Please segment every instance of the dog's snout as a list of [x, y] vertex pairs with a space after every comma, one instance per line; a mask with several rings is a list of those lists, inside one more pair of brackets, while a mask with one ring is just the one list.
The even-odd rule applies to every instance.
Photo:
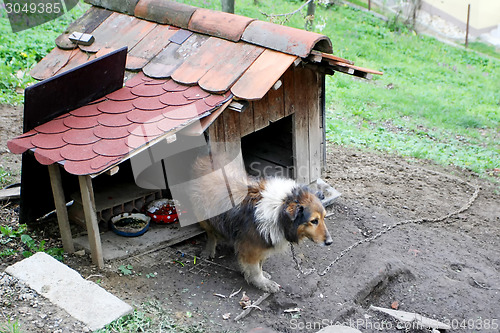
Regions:
[[328, 246], [332, 244], [333, 243], [333, 239], [332, 241], [331, 237], [327, 238], [324, 242], [324, 245]]

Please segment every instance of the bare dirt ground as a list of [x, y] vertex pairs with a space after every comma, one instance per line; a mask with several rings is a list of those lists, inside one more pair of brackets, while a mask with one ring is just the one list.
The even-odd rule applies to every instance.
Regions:
[[[366, 152], [346, 147], [330, 146], [328, 150], [328, 164], [323, 178], [343, 194], [328, 210], [331, 214], [326, 221], [335, 243], [324, 248], [307, 241], [295, 247], [296, 258], [304, 271], [315, 270], [307, 275], [300, 272], [289, 250], [271, 258], [263, 267], [284, 288], [278, 293], [270, 296], [239, 323], [232, 320], [243, 311], [239, 303], [243, 291], [255, 302], [263, 293], [247, 284], [238, 271], [234, 256], [228, 247], [219, 246], [219, 257], [211, 263], [198, 258], [195, 265], [194, 255], [199, 255], [205, 241], [204, 235], [175, 246], [137, 255], [124, 260], [109, 262], [104, 270], [95, 270], [87, 256], [66, 255], [65, 263], [112, 293], [136, 307], [145, 302], [156, 305], [150, 316], [159, 316], [166, 312], [176, 322], [213, 332], [232, 331], [246, 332], [254, 327], [267, 327], [279, 332], [317, 332], [321, 327], [336, 323], [342, 323], [366, 332], [404, 332], [405, 328], [389, 316], [369, 309], [370, 305], [413, 312], [447, 323], [453, 328], [446, 332], [499, 332], [500, 318], [500, 198], [498, 186], [469, 172], [449, 167], [443, 168], [426, 161], [414, 160], [383, 154]], [[10, 278], [0, 275], [0, 323], [11, 317], [17, 318], [25, 332], [82, 332], [86, 329], [64, 312]], [[402, 221], [438, 218], [467, 205], [475, 190], [471, 184], [480, 188], [478, 197], [467, 210], [441, 221], [401, 224], [371, 240], [374, 235]], [[1, 208], [1, 224], [16, 225], [15, 204]], [[0, 272], [22, 256], [0, 257]], [[120, 264], [133, 266], [131, 275], [120, 274]], [[241, 288], [242, 292], [231, 298], [221, 298], [213, 293], [227, 296]], [[429, 332], [429, 329], [407, 328], [406, 332]], [[52, 239], [50, 232], [40, 233], [40, 238]], [[336, 260], [345, 249], [358, 243], [355, 247]], [[2, 144], [8, 127], [1, 126]]]

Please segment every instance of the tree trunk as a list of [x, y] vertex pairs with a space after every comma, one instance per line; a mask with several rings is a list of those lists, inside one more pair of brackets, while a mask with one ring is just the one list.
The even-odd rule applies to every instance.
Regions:
[[230, 13], [234, 13], [234, 10], [235, 0], [221, 0], [221, 5], [223, 13], [224, 12]]
[[309, 30], [308, 31], [312, 30], [313, 25], [314, 21], [315, 10], [316, 6], [314, 0], [311, 0], [308, 5], [307, 15], [306, 17], [305, 30]]

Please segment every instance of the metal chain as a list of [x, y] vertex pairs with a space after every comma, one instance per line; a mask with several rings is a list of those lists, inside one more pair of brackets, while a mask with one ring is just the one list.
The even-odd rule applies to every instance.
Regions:
[[[427, 223], [433, 223], [443, 221], [455, 215], [457, 215], [469, 209], [477, 198], [480, 190], [478, 186], [477, 186], [456, 178], [465, 184], [475, 189], [474, 192], [465, 205], [458, 209], [440, 217], [431, 219], [422, 218], [411, 220], [405, 220], [397, 222], [390, 226], [389, 226], [370, 237], [361, 240], [353, 244], [341, 251], [337, 257], [321, 272], [318, 273], [319, 276], [324, 276], [331, 268], [335, 264], [343, 257], [354, 248], [364, 243], [370, 242], [378, 238], [393, 229], [400, 226], [412, 223], [418, 224]], [[293, 245], [290, 243], [291, 250], [293, 259], [296, 264], [297, 268], [302, 274], [306, 276], [317, 270], [313, 268], [305, 272], [303, 270], [296, 257]], [[432, 171], [437, 174], [441, 174], [440, 172]], [[451, 178], [451, 176], [447, 175], [446, 176]]]

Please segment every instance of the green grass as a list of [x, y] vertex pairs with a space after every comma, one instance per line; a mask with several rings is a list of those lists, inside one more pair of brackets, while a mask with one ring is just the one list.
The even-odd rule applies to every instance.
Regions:
[[[327, 79], [326, 91], [328, 112], [327, 137], [331, 142], [432, 160], [444, 165], [453, 165], [472, 170], [484, 176], [499, 174], [493, 170], [500, 167], [499, 125], [500, 117], [500, 61], [494, 57], [487, 57], [476, 52], [443, 44], [433, 38], [417, 35], [393, 20], [386, 23], [367, 13], [342, 5], [332, 5], [327, 8], [317, 5], [314, 30], [329, 36], [332, 42], [335, 55], [352, 60], [358, 65], [384, 71], [384, 76], [375, 76], [372, 81], [361, 80], [339, 73]], [[20, 103], [23, 96], [15, 92], [30, 82], [26, 74], [29, 68], [53, 47], [53, 40], [74, 17], [84, 12], [81, 6], [73, 10], [71, 15], [17, 35], [14, 39], [11, 34], [5, 32], [7, 25], [5, 17], [0, 20], [0, 26], [4, 33], [0, 37], [0, 59], [7, 59], [1, 63], [0, 103]], [[268, 20], [262, 13], [274, 14], [292, 12], [304, 2], [294, 0], [266, 1], [243, 0], [236, 3], [236, 13], [264, 20]], [[220, 9], [220, 0], [185, 0], [181, 2], [212, 9]], [[292, 17], [285, 24], [303, 29], [306, 9]], [[481, 52], [485, 52], [482, 45], [471, 43], [471, 48], [482, 47]], [[274, 19], [278, 24], [283, 19]], [[499, 56], [490, 49], [489, 53]]]
[[469, 49], [477, 51], [495, 58], [500, 59], [500, 48], [495, 48], [495, 46], [491, 45], [479, 41], [475, 41], [473, 42], [469, 42], [468, 45]]
[[141, 304], [134, 310], [132, 314], [122, 317], [113, 322], [102, 329], [95, 331], [97, 333], [125, 333], [136, 332], [155, 333], [159, 332], [182, 333], [203, 333], [208, 331], [213, 332], [230, 333], [226, 330], [221, 327], [214, 329], [218, 325], [206, 316], [201, 316], [188, 311], [182, 314], [183, 319], [181, 319], [182, 323], [179, 323], [179, 319], [174, 319], [174, 317], [178, 317], [180, 313], [174, 314], [159, 301], [147, 301]]
[[82, 2], [76, 6], [70, 11], [61, 17], [57, 19], [31, 29], [26, 30], [13, 34], [3, 4], [0, 5], [0, 104], [9, 104], [16, 105], [23, 103], [23, 91], [25, 87], [35, 81], [30, 77], [29, 72], [31, 68], [55, 47], [55, 38], [60, 35], [69, 24], [84, 13], [89, 6]]

